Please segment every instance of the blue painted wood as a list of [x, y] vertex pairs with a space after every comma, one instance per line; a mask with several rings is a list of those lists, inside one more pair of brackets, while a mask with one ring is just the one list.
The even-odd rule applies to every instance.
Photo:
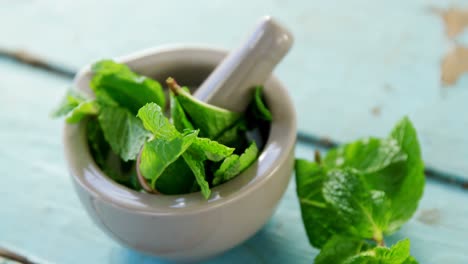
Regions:
[[[171, 43], [203, 43], [230, 48], [240, 42], [259, 16], [269, 14], [276, 16], [291, 28], [296, 37], [295, 47], [276, 71], [289, 88], [299, 111], [299, 129], [344, 142], [364, 135], [383, 135], [402, 115], [410, 115], [420, 133], [427, 165], [468, 179], [468, 140], [464, 133], [468, 128], [467, 106], [466, 80], [448, 89], [441, 87], [439, 63], [453, 44], [445, 37], [442, 19], [430, 9], [467, 6], [467, 0], [441, 1], [371, 1], [367, 0], [339, 1], [298, 1], [290, 2], [262, 0], [212, 2], [208, 0], [194, 1], [138, 1], [138, 5], [131, 1], [43, 1], [6, 1], [0, 10], [1, 46], [26, 49], [75, 68], [99, 58], [117, 56], [145, 48]], [[457, 38], [462, 45], [467, 33]]]

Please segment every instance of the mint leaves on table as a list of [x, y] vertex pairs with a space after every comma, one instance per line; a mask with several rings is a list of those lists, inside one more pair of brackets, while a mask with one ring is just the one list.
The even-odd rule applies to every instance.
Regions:
[[402, 240], [398, 242], [390, 248], [379, 246], [374, 246], [365, 241], [347, 237], [336, 235], [329, 240], [323, 247], [322, 250], [315, 260], [316, 264], [342, 263], [347, 264], [378, 263], [387, 264], [416, 264], [417, 262], [414, 258], [410, 256], [410, 243], [408, 239]]
[[[182, 194], [200, 190], [205, 198], [210, 198], [211, 188], [233, 178], [248, 168], [259, 156], [259, 147], [246, 136], [253, 129], [267, 129], [272, 117], [263, 99], [261, 86], [254, 88], [251, 104], [245, 113], [237, 113], [201, 102], [191, 95], [188, 88], [178, 86], [173, 78], [168, 79], [170, 103], [170, 117], [165, 116], [166, 99], [161, 85], [156, 81], [132, 72], [128, 66], [108, 60], [96, 62], [91, 68], [93, 74], [90, 84], [95, 98], [89, 98], [70, 89], [57, 110], [53, 113], [54, 117], [65, 116], [68, 123], [76, 123], [86, 117], [89, 149], [96, 163], [107, 175], [117, 182], [138, 191], [143, 189], [149, 192], [159, 192], [165, 194]], [[136, 164], [138, 155], [140, 163]]]
[[397, 124], [388, 137], [383, 139], [371, 138], [356, 141], [329, 151], [323, 160], [312, 162], [301, 159], [296, 160], [296, 173], [297, 193], [299, 198], [304, 225], [311, 244], [315, 247], [323, 249], [316, 259], [314, 263], [417, 263], [409, 254], [409, 240], [401, 241], [390, 248], [385, 247], [384, 236], [391, 234], [401, 227], [414, 213], [424, 190], [424, 168], [415, 129], [408, 118], [403, 118]]

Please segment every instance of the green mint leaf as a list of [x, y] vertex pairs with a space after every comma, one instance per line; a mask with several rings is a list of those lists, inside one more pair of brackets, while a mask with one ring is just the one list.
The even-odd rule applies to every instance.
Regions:
[[234, 154], [226, 158], [221, 165], [218, 170], [215, 171], [213, 182], [213, 185], [218, 185], [231, 179], [241, 173], [251, 165], [258, 157], [259, 151], [255, 142], [252, 142], [249, 147], [245, 150], [243, 154], [239, 156]]
[[124, 162], [111, 151], [111, 147], [104, 137], [104, 134], [97, 118], [90, 118], [87, 123], [87, 129], [88, 143], [92, 157], [101, 170], [108, 176], [115, 181], [123, 185], [138, 191], [141, 187], [137, 179], [136, 171], [134, 169], [134, 162]]
[[197, 153], [200, 153], [201, 157], [198, 158], [201, 160], [208, 160], [218, 162], [229, 156], [234, 152], [234, 148], [230, 148], [215, 141], [211, 140], [207, 138], [197, 138], [192, 145], [191, 148], [195, 148]]
[[144, 127], [148, 130], [153, 134], [155, 138], [167, 139], [171, 139], [180, 135], [180, 134], [177, 130], [164, 115], [163, 111], [160, 106], [154, 103], [148, 103], [139, 110], [137, 115], [143, 123]]
[[136, 114], [139, 109], [147, 103], [152, 102], [156, 103], [163, 108], [165, 107], [165, 97], [161, 85], [157, 82], [149, 78], [137, 74], [131, 71], [129, 67], [124, 64], [120, 64], [110, 60], [104, 60], [96, 63], [91, 67], [94, 74], [91, 83], [91, 88], [94, 90], [97, 100], [104, 100], [100, 97], [105, 97], [104, 101], [109, 101], [109, 97], [120, 106], [129, 109], [131, 113]]
[[401, 264], [417, 264], [419, 263], [414, 257], [410, 256]]
[[[388, 232], [392, 232], [397, 229], [409, 219], [410, 219], [416, 210], [423, 193], [425, 180], [424, 171], [424, 164], [421, 156], [421, 152], [416, 131], [410, 120], [406, 117], [399, 121], [391, 133], [390, 138], [395, 139], [400, 147], [408, 156], [407, 160], [399, 166], [398, 170], [400, 175], [404, 175], [399, 185], [399, 188], [393, 190], [393, 192], [386, 192], [392, 200], [392, 223]], [[391, 177], [391, 175], [386, 175], [386, 177]]]
[[106, 166], [106, 161], [109, 154], [111, 148], [105, 139], [101, 126], [96, 118], [90, 118], [86, 125], [87, 133], [88, 143], [90, 150], [92, 156], [97, 165], [102, 169]]
[[82, 102], [66, 114], [66, 122], [69, 123], [77, 123], [81, 121], [84, 117], [91, 115], [97, 115], [99, 112], [99, 105], [93, 100], [87, 100], [89, 101], [84, 101]]
[[112, 148], [113, 151], [117, 154], [125, 161], [137, 159], [136, 158], [141, 148], [146, 141], [149, 135], [147, 131], [144, 128], [140, 120], [133, 115], [128, 110], [118, 107], [103, 107], [100, 111], [98, 118], [100, 125], [102, 128], [105, 138]]
[[336, 235], [331, 238], [323, 247], [319, 255], [318, 254], [313, 263], [318, 264], [326, 264], [330, 263], [337, 264], [361, 264], [365, 263], [370, 264], [414, 264], [418, 262], [414, 258], [410, 256], [410, 243], [408, 239], [400, 241], [390, 248], [378, 246], [376, 247], [371, 245], [365, 241], [344, 236], [340, 236]]
[[81, 103], [87, 100], [86, 99], [86, 98], [77, 91], [73, 89], [69, 89], [59, 105], [50, 115], [54, 118], [65, 116], [75, 108]]
[[255, 88], [254, 95], [252, 103], [252, 112], [258, 120], [259, 119], [267, 121], [272, 121], [272, 115], [270, 111], [266, 105], [262, 97], [262, 94], [263, 86], [256, 86]]
[[351, 257], [352, 257], [359, 253], [363, 250], [365, 250], [372, 247], [368, 243], [361, 240], [343, 236], [336, 235], [331, 238], [327, 242], [322, 248], [320, 252], [317, 256], [314, 261], [315, 264], [341, 264]]
[[[215, 140], [224, 145], [235, 148], [237, 150], [243, 150], [248, 147], [248, 143], [246, 135], [247, 127], [247, 120], [244, 118], [240, 118], [232, 127], [226, 130], [220, 135], [215, 139]], [[241, 153], [235, 153], [238, 154], [243, 154]]]
[[196, 138], [186, 153], [183, 154], [183, 157], [187, 164], [191, 169], [195, 177], [197, 183], [202, 193], [207, 200], [211, 193], [207, 179], [206, 181], [205, 162], [206, 160], [215, 161], [220, 161], [233, 153], [234, 149], [225, 146], [209, 139], [205, 138]]
[[141, 154], [140, 169], [144, 177], [151, 181], [151, 187], [155, 190], [155, 185], [157, 180], [170, 164], [174, 162], [187, 150], [197, 137], [198, 131], [191, 131], [191, 132], [168, 139], [166, 138], [156, 138], [144, 144], [144, 146]]
[[326, 200], [348, 224], [349, 233], [361, 238], [373, 239], [380, 242], [383, 241], [383, 232], [387, 227], [391, 216], [390, 201], [383, 191], [369, 190], [365, 183], [357, 172], [351, 169], [335, 169], [327, 172], [327, 179], [324, 183], [323, 188], [323, 195]]
[[239, 118], [241, 118], [242, 114], [226, 110], [200, 101], [192, 96], [182, 88], [173, 88], [177, 99], [179, 103], [195, 128], [200, 129], [200, 136], [210, 138], [217, 138], [220, 134], [234, 125]]
[[404, 224], [414, 213], [417, 207], [423, 191], [424, 185], [424, 166], [421, 157], [420, 149], [415, 130], [408, 118], [403, 118], [394, 128], [389, 138], [385, 139], [379, 139], [371, 138], [354, 142], [333, 150], [329, 151], [323, 162], [324, 166], [329, 170], [335, 168], [350, 168], [358, 170], [370, 190], [383, 191], [385, 195], [391, 202], [391, 216], [389, 222], [383, 231], [386, 235], [394, 232]]
[[376, 247], [370, 250], [364, 251], [358, 254], [347, 259], [343, 264], [360, 264], [365, 263], [374, 264], [399, 264], [408, 263], [407, 260], [414, 263], [415, 260], [410, 256], [410, 243], [408, 239], [400, 241], [396, 244], [390, 248], [382, 247]]
[[177, 194], [181, 194], [190, 193], [195, 182], [194, 174], [182, 157], [180, 157], [177, 159], [167, 167], [161, 175], [156, 182], [156, 189], [161, 193], [170, 195]]
[[323, 196], [322, 190], [324, 182], [327, 178], [326, 170], [321, 166], [316, 163], [301, 159], [297, 159], [295, 164], [296, 184], [297, 192], [300, 204], [303, 223], [310, 243], [315, 247], [320, 248], [336, 233], [345, 232], [346, 228], [346, 224], [334, 209], [328, 205]]
[[396, 140], [392, 139], [386, 139], [368, 138], [366, 139], [360, 140], [335, 149], [328, 152], [324, 160], [325, 167], [334, 168], [342, 168], [347, 167], [356, 169], [363, 173], [373, 173], [381, 170], [387, 167], [391, 164], [407, 160], [407, 155], [401, 149]]
[[186, 129], [193, 130], [194, 128], [192, 124], [188, 119], [182, 107], [172, 92], [170, 94], [170, 107], [172, 120], [175, 127], [179, 132], [183, 132]]
[[185, 161], [192, 171], [198, 184], [205, 199], [209, 198], [211, 194], [211, 191], [209, 187], [209, 183], [206, 180], [204, 162], [195, 156], [192, 151], [188, 151], [183, 154], [183, 157]]

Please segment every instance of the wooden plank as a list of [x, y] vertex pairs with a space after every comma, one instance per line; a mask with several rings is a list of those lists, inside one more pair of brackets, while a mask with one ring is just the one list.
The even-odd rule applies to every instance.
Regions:
[[[230, 48], [240, 41], [260, 15], [269, 14], [276, 16], [292, 29], [296, 37], [295, 47], [276, 71], [289, 87], [299, 113], [299, 128], [304, 131], [343, 142], [367, 135], [384, 135], [399, 118], [406, 114], [412, 118], [420, 134], [427, 164], [447, 173], [468, 179], [468, 140], [464, 133], [468, 128], [468, 118], [466, 104], [468, 93], [464, 92], [468, 76], [449, 88], [442, 88], [440, 64], [453, 45], [467, 45], [463, 41], [468, 33], [457, 36], [456, 41], [446, 38], [443, 20], [434, 8], [462, 7], [468, 4], [462, 0], [443, 3], [439, 1], [344, 1], [338, 5], [332, 1], [298, 1], [286, 4], [280, 1], [257, 0], [228, 2], [196, 1], [139, 1], [138, 6], [129, 1], [58, 1], [48, 0], [39, 2], [21, 1], [9, 1], [0, 10], [0, 31], [5, 38], [0, 38], [0, 46], [26, 49], [52, 60], [76, 68], [99, 58], [117, 56], [145, 48], [172, 43], [201, 43]], [[235, 16], [227, 16], [227, 11]]]
[[[117, 245], [93, 225], [81, 206], [73, 190], [65, 165], [62, 153], [61, 134], [62, 121], [50, 121], [47, 115], [63, 93], [64, 87], [68, 82], [0, 59], [0, 85], [2, 92], [0, 99], [0, 173], [6, 181], [0, 191], [0, 247], [11, 249], [41, 263], [165, 263], [155, 258], [149, 257]], [[468, 247], [468, 231], [464, 221], [468, 216], [468, 193], [461, 190], [429, 181], [419, 211], [414, 219], [388, 241], [393, 242], [404, 237], [410, 237], [413, 243], [412, 248], [413, 254], [423, 263], [468, 263], [468, 256], [464, 250]], [[273, 217], [261, 231], [245, 243], [206, 263], [311, 263], [318, 251], [309, 246], [301, 221], [299, 207], [296, 197], [294, 181], [291, 182], [286, 193]], [[298, 146], [297, 155], [301, 157], [312, 157], [313, 148], [309, 146]]]

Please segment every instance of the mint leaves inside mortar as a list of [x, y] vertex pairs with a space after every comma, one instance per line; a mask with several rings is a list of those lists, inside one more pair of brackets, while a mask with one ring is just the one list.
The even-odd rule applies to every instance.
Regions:
[[[169, 102], [167, 102], [162, 86], [159, 82], [131, 71], [126, 65], [107, 60], [103, 60], [94, 64], [92, 68], [93, 75], [90, 84], [96, 98], [89, 98], [73, 90], [69, 91], [53, 116], [65, 116], [68, 123], [77, 123], [86, 117], [89, 148], [96, 163], [110, 178], [121, 184], [138, 191], [143, 190], [136, 172], [138, 168], [150, 189], [165, 194], [181, 194], [198, 191], [206, 198], [210, 197], [212, 187], [224, 183], [246, 170], [258, 158], [260, 146], [246, 135], [254, 130], [266, 139], [272, 117], [262, 97], [262, 86], [254, 87], [250, 107], [243, 113], [238, 113], [204, 103], [194, 98], [187, 87], [179, 87], [171, 77], [166, 81], [169, 88]], [[140, 165], [135, 162], [140, 154]], [[169, 111], [165, 110], [169, 103]]]

